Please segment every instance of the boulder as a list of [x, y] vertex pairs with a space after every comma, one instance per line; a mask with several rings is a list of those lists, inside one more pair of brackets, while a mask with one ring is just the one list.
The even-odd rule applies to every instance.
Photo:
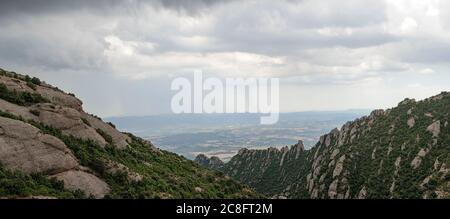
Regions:
[[428, 126], [426, 130], [432, 134], [434, 138], [435, 137], [438, 137], [440, 133], [440, 121], [438, 120], [434, 122]]
[[100, 129], [110, 136], [112, 137], [113, 143], [117, 148], [121, 149], [125, 149], [129, 144], [130, 141], [131, 143], [131, 138], [127, 135], [120, 132], [110, 125], [95, 117], [85, 113], [82, 113], [82, 117], [89, 122], [90, 125], [95, 129]]
[[76, 170], [70, 170], [65, 172], [59, 173], [52, 176], [51, 177], [55, 178], [64, 182], [64, 186], [68, 189], [73, 191], [80, 190], [86, 194], [95, 198], [103, 198], [110, 190], [109, 186], [103, 181], [94, 175], [82, 171]]
[[27, 173], [47, 173], [52, 174], [57, 173], [75, 168], [78, 164], [75, 158], [65, 144], [60, 140], [52, 136], [41, 133], [40, 130], [33, 126], [18, 120], [8, 119], [10, 118], [0, 117], [0, 161], [7, 169], [18, 170]]
[[126, 174], [129, 180], [136, 182], [138, 182], [142, 180], [144, 178], [139, 174], [137, 173], [132, 171], [126, 166], [120, 163], [119, 163], [112, 161], [106, 161], [105, 163], [107, 173], [114, 174], [121, 173]]
[[415, 123], [415, 121], [414, 117], [410, 117], [407, 122], [408, 127], [410, 128], [414, 127]]

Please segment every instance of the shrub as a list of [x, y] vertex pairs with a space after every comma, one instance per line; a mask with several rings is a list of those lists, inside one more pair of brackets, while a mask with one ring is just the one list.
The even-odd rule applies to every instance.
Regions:
[[100, 129], [96, 129], [97, 133], [103, 137], [107, 143], [112, 144], [113, 144], [113, 140], [111, 136], [102, 130]]
[[31, 109], [30, 112], [32, 114], [39, 117], [40, 115], [40, 111], [35, 109]]
[[31, 80], [31, 84], [32, 83], [36, 85], [41, 85], [41, 82], [39, 78], [35, 77], [34, 76]]
[[36, 90], [36, 85], [34, 83], [27, 81], [26, 84], [27, 86], [34, 90]]
[[14, 103], [23, 106], [28, 106], [37, 103], [44, 103], [49, 102], [48, 100], [37, 93], [23, 92], [12, 91], [7, 88], [3, 83], [0, 83], [0, 98], [12, 103]]
[[89, 126], [91, 126], [90, 122], [86, 119], [85, 118], [81, 118], [81, 119], [83, 122], [85, 124]]
[[108, 123], [111, 127], [116, 128], [116, 126], [111, 122], [107, 122], [107, 125]]

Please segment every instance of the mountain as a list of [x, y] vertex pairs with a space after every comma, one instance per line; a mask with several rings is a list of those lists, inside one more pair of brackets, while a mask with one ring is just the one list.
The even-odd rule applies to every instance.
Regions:
[[222, 170], [225, 164], [224, 163], [219, 157], [213, 156], [209, 158], [206, 155], [200, 154], [195, 158], [194, 162], [195, 162], [203, 166], [216, 170]]
[[[219, 167], [209, 166], [223, 172], [227, 175], [249, 185], [257, 191], [276, 198], [329, 198], [334, 199], [363, 198], [450, 198], [450, 125], [448, 125], [450, 109], [450, 93], [444, 92], [440, 94], [421, 101], [406, 99], [393, 108], [386, 110], [375, 110], [371, 114], [347, 123], [339, 129], [334, 129], [327, 134], [323, 135], [314, 147], [309, 150], [304, 150], [302, 141], [290, 147], [285, 147], [280, 150], [273, 148], [262, 150], [254, 150], [242, 149], [230, 161]], [[210, 163], [203, 158], [203, 165]]]
[[68, 94], [38, 79], [0, 69], [0, 198], [259, 198], [263, 197], [219, 172], [210, 170], [180, 156], [157, 148], [150, 142], [127, 133], [118, 132], [112, 123], [105, 123], [98, 117], [84, 112], [81, 101], [72, 94]]
[[285, 145], [291, 145], [296, 143], [298, 139], [303, 139], [306, 148], [312, 147], [318, 140], [321, 135], [329, 130], [346, 122], [370, 113], [371, 110], [346, 110], [344, 111], [318, 111], [287, 113], [280, 113], [278, 123], [270, 125], [260, 125], [260, 118], [264, 114], [242, 113], [194, 114], [176, 114], [149, 116], [127, 117], [112, 117], [104, 119], [117, 125], [123, 131], [134, 133], [145, 139], [149, 139], [161, 148], [184, 156], [189, 159], [193, 159], [200, 153], [210, 156], [216, 156], [226, 162], [242, 148], [260, 148], [275, 147], [279, 148]]

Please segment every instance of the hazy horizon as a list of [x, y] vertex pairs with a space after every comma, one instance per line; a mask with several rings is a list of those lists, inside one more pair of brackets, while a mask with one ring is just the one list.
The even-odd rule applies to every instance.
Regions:
[[104, 118], [105, 121], [112, 122], [118, 130], [125, 131], [149, 140], [162, 149], [177, 153], [191, 159], [201, 153], [210, 156], [217, 156], [224, 160], [228, 160], [232, 156], [241, 148], [261, 149], [271, 147], [279, 148], [296, 144], [299, 140], [303, 140], [305, 148], [309, 149], [318, 141], [320, 136], [326, 134], [334, 128], [340, 128], [345, 123], [369, 114], [370, 110], [345, 110], [347, 111], [307, 112], [281, 113], [278, 123], [271, 125], [260, 125], [258, 114], [241, 113], [229, 114], [167, 114], [163, 116], [112, 117]]

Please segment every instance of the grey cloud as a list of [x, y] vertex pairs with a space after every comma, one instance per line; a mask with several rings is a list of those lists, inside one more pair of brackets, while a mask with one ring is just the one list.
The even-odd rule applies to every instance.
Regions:
[[36, 15], [48, 13], [61, 13], [79, 10], [86, 10], [105, 15], [107, 14], [112, 15], [119, 11], [125, 11], [132, 12], [137, 10], [143, 6], [149, 6], [159, 8], [163, 8], [180, 11], [181, 12], [187, 12], [190, 14], [194, 14], [205, 8], [208, 8], [223, 3], [229, 2], [234, 0], [182, 0], [184, 1], [176, 0], [130, 0], [126, 1], [120, 0], [43, 0], [34, 1], [26, 0], [4, 0], [0, 2], [0, 16], [2, 17], [20, 14]]
[[[94, 89], [82, 84], [91, 77], [85, 75], [101, 73], [89, 84], [93, 86], [104, 79], [109, 81], [98, 88], [115, 94], [114, 89], [123, 83], [130, 87], [139, 83], [128, 79], [129, 73], [162, 75], [189, 71], [193, 67], [213, 71], [223, 67], [234, 67], [237, 62], [226, 55], [227, 64], [215, 59], [198, 61], [197, 57], [206, 59], [215, 53], [246, 53], [263, 57], [262, 62], [253, 56], [244, 56], [250, 60], [249, 64], [235, 67], [266, 68], [265, 58], [283, 58], [283, 63], [268, 62], [272, 72], [286, 78], [294, 84], [307, 84], [358, 83], [362, 81], [384, 79], [392, 73], [406, 72], [410, 65], [420, 64], [420, 68], [434, 68], [429, 65], [449, 66], [450, 42], [446, 37], [450, 28], [448, 5], [441, 7], [440, 19], [444, 30], [435, 33], [397, 33], [396, 28], [406, 16], [416, 16], [412, 14], [394, 16], [384, 1], [339, 1], [285, 0], [275, 1], [261, 0], [257, 1], [195, 0], [176, 1], [172, 0], [85, 1], [53, 0], [31, 1], [20, 0], [16, 1], [0, 1], [0, 25], [2, 29], [0, 36], [0, 67], [34, 67], [43, 72], [50, 72], [42, 78], [53, 78], [52, 74], [64, 75], [54, 82], [82, 95], [98, 114], [107, 105], [115, 104], [118, 100], [109, 100], [95, 106], [98, 98], [108, 93], [90, 95]], [[129, 56], [123, 55], [120, 47], [111, 55], [119, 55], [111, 60], [105, 54], [112, 46], [104, 40], [107, 36], [112, 36], [132, 46]], [[140, 92], [147, 84], [140, 83], [138, 88], [122, 88], [127, 95], [118, 95], [124, 108], [134, 103], [125, 96], [138, 96], [143, 102], [149, 92]], [[164, 85], [160, 87], [162, 102], [171, 98]], [[181, 53], [172, 60], [159, 57], [171, 53]], [[72, 76], [80, 78], [73, 82], [69, 80]], [[152, 80], [148, 79], [148, 87], [153, 86]], [[423, 24], [418, 20], [418, 32]], [[400, 23], [389, 23], [392, 18]], [[392, 30], [384, 30], [392, 24]], [[209, 61], [217, 66], [211, 67]], [[69, 77], [67, 72], [74, 72]]]
[[399, 59], [406, 62], [419, 63], [449, 63], [450, 51], [450, 41], [434, 40], [429, 40], [423, 39], [414, 43], [408, 42], [401, 43], [397, 48], [393, 48], [393, 52], [396, 57], [399, 57]]
[[236, 0], [186, 0], [182, 1], [176, 0], [161, 0], [157, 1], [154, 2], [159, 3], [159, 4], [166, 8], [173, 9], [174, 9], [180, 12], [187, 12], [190, 14], [195, 14], [201, 12], [203, 9], [226, 3], [229, 3]]
[[99, 11], [111, 9], [119, 4], [124, 1], [116, 0], [98, 0], [94, 1], [86, 0], [77, 0], [73, 1], [69, 0], [40, 0], [36, 1], [22, 0], [4, 0], [0, 2], [0, 16], [13, 16], [18, 14], [20, 15], [24, 14], [29, 15], [36, 15], [50, 13], [55, 13], [71, 11], [76, 10], [94, 10]]
[[1, 20], [2, 32], [0, 36], [0, 64], [4, 65], [9, 63], [18, 64], [29, 66], [37, 66], [44, 67], [48, 70], [67, 69], [77, 70], [84, 69], [108, 69], [102, 53], [105, 45], [101, 33], [94, 30], [87, 30], [82, 26], [77, 24], [75, 20], [87, 23], [96, 23], [91, 20], [97, 18], [80, 17], [77, 19], [68, 19], [65, 17], [30, 17], [26, 16], [10, 20]]

